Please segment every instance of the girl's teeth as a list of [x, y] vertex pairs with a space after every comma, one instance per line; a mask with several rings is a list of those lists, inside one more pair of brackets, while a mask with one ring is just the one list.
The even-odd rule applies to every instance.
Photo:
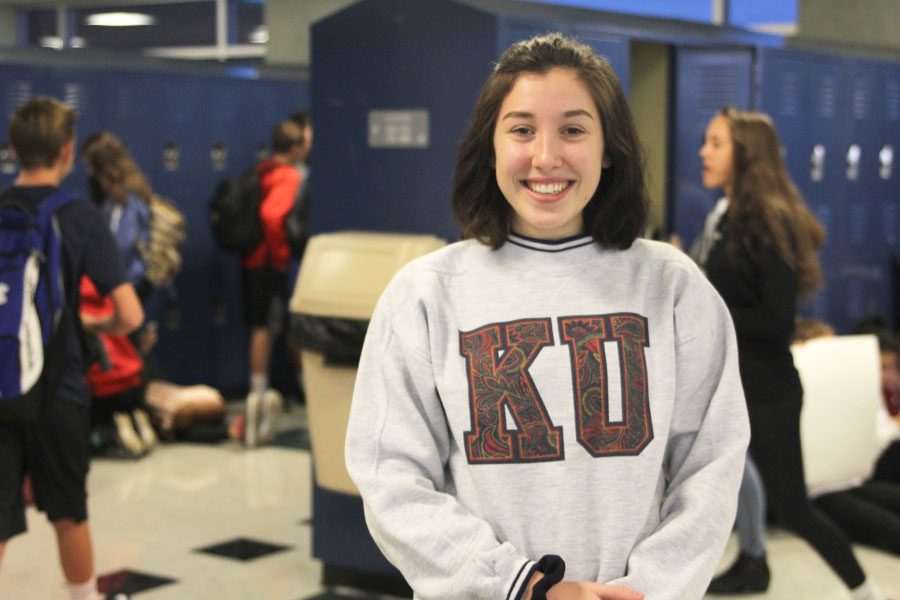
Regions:
[[551, 195], [558, 194], [566, 188], [568, 184], [564, 182], [558, 183], [531, 183], [529, 186], [533, 191], [542, 194]]

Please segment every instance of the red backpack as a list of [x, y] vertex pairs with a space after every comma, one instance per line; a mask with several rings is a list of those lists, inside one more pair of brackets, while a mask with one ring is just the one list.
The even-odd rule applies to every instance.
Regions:
[[[109, 334], [99, 334], [99, 338], [108, 361], [95, 362], [89, 368], [85, 376], [90, 393], [95, 397], [103, 397], [117, 394], [142, 385], [143, 359], [127, 335]], [[81, 302], [80, 313], [97, 318], [112, 315], [114, 310], [111, 299], [101, 296], [92, 281], [86, 276], [81, 279]]]

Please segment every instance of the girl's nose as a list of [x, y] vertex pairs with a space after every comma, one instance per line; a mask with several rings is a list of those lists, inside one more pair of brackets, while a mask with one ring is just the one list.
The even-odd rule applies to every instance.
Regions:
[[538, 134], [535, 140], [533, 159], [533, 165], [538, 168], [545, 170], [551, 169], [560, 165], [562, 161], [560, 143], [556, 136], [544, 134]]

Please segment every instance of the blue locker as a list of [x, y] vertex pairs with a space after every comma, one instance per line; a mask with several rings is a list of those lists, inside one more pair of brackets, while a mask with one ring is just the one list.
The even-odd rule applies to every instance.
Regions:
[[900, 150], [900, 63], [882, 63], [877, 65], [876, 90], [875, 94], [877, 131], [874, 138], [872, 162], [874, 171], [873, 198], [881, 221], [874, 224], [881, 231], [873, 230], [872, 237], [883, 241], [883, 263], [888, 274], [881, 290], [885, 311], [884, 317], [895, 328], [900, 327], [900, 275], [895, 269], [894, 264], [900, 266], [900, 202], [900, 174], [896, 165], [897, 155]]
[[670, 159], [671, 195], [669, 205], [669, 221], [671, 230], [678, 234], [686, 244], [690, 244], [698, 235], [708, 212], [722, 192], [718, 190], [705, 190], [701, 178], [702, 165], [698, 154], [710, 119], [726, 104], [746, 109], [751, 105], [753, 51], [748, 48], [725, 49], [721, 48], [676, 47], [673, 72], [674, 84], [673, 99], [674, 103]]

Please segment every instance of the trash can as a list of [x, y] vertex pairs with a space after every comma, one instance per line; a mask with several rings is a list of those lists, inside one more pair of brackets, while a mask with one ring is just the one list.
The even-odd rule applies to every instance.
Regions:
[[[358, 492], [345, 467], [344, 446], [357, 365], [367, 326], [377, 300], [395, 273], [410, 260], [444, 246], [446, 241], [431, 235], [395, 234], [360, 232], [340, 232], [313, 236], [307, 246], [289, 306], [291, 314], [291, 335], [302, 351], [301, 358], [313, 463], [313, 555], [325, 564], [325, 585], [352, 584], [363, 588], [358, 575], [369, 573], [375, 575], [369, 580], [377, 582], [379, 577], [400, 575], [383, 557], [368, 534]], [[378, 592], [398, 592], [387, 583]], [[351, 583], [342, 576], [353, 571]]]

